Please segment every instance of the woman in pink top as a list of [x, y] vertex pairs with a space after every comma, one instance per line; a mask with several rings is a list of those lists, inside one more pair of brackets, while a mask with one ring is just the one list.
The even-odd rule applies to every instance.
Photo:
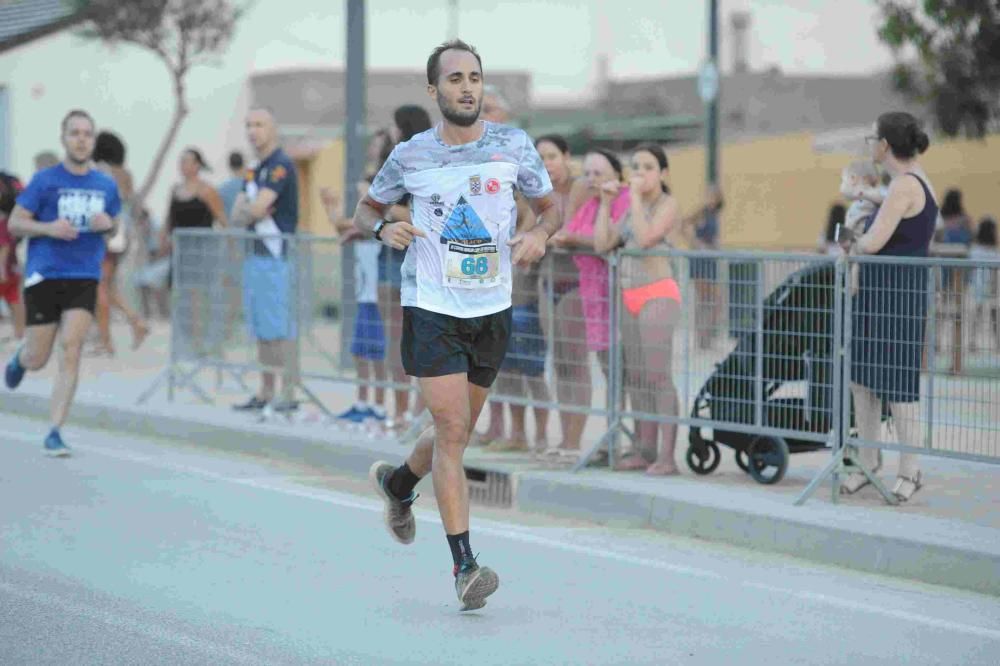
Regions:
[[[610, 319], [609, 302], [608, 266], [605, 260], [593, 255], [595, 222], [601, 205], [600, 189], [607, 183], [618, 183], [621, 190], [611, 203], [612, 220], [618, 221], [628, 210], [630, 201], [628, 190], [622, 183], [623, 172], [620, 160], [614, 154], [598, 149], [592, 149], [585, 155], [582, 179], [574, 183], [567, 205], [568, 222], [549, 242], [557, 247], [589, 253], [573, 255], [573, 261], [579, 271], [579, 287], [577, 292], [583, 315], [586, 349], [597, 353], [603, 372], [607, 375]], [[574, 451], [578, 449], [586, 421], [586, 414], [568, 413], [563, 416], [563, 440], [559, 449]], [[592, 394], [589, 370], [578, 361], [573, 365], [579, 370], [571, 380], [577, 389], [574, 404], [589, 408]]]

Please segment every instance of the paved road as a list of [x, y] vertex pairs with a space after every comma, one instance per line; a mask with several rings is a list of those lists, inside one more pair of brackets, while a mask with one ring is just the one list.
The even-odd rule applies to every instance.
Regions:
[[502, 577], [501, 589], [481, 613], [459, 614], [451, 583], [449, 555], [431, 501], [420, 500], [417, 542], [411, 548], [395, 545], [380, 526], [380, 508], [357, 482], [325, 477], [320, 472], [198, 451], [196, 442], [172, 443], [71, 428], [64, 433], [78, 454], [65, 461], [40, 456], [41, 423], [0, 415], [0, 654], [1, 664], [450, 664], [637, 664], [822, 663], [995, 664], [1000, 648], [1000, 599], [902, 582], [644, 532], [585, 526], [498, 511], [476, 511], [472, 544]]

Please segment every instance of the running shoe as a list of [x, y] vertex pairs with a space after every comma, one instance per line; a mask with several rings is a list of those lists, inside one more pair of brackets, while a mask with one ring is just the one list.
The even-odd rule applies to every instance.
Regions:
[[282, 414], [295, 412], [299, 410], [300, 406], [300, 402], [295, 400], [289, 401], [280, 401], [272, 403], [272, 407], [275, 413]]
[[487, 567], [480, 567], [474, 558], [468, 558], [455, 568], [455, 585], [458, 598], [462, 604], [461, 611], [467, 611], [479, 609], [486, 605], [486, 598], [495, 592], [499, 586], [499, 578], [495, 572]]
[[259, 399], [255, 394], [247, 402], [235, 405], [233, 405], [233, 409], [237, 411], [262, 411], [269, 402]]
[[384, 522], [391, 536], [400, 543], [405, 545], [414, 542], [416, 526], [411, 507], [417, 496], [414, 492], [405, 500], [398, 500], [389, 491], [385, 484], [390, 474], [395, 469], [392, 465], [383, 461], [377, 461], [370, 468], [369, 477], [374, 488], [385, 503], [384, 514]]
[[16, 389], [23, 379], [25, 373], [25, 369], [19, 360], [19, 355], [22, 347], [18, 347], [14, 354], [6, 366], [5, 371], [5, 382], [7, 387], [12, 390]]
[[70, 455], [71, 451], [69, 447], [65, 445], [58, 430], [53, 428], [44, 441], [44, 451], [47, 456], [54, 457], [65, 457]]
[[360, 409], [356, 406], [352, 405], [352, 407], [346, 411], [336, 416], [337, 421], [344, 421], [359, 424], [363, 422], [367, 416], [367, 415], [370, 410], [364, 409]]

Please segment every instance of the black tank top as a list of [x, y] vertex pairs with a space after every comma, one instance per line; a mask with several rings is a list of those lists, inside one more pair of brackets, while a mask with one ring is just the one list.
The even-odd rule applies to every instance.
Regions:
[[182, 199], [172, 196], [169, 213], [172, 228], [211, 228], [214, 218], [212, 212], [204, 201], [197, 197], [189, 199]]
[[928, 256], [929, 247], [934, 233], [938, 212], [938, 206], [930, 190], [922, 178], [916, 174], [909, 172], [905, 175], [913, 176], [921, 185], [925, 195], [925, 205], [921, 211], [910, 217], [901, 219], [894, 232], [884, 246], [877, 254], [882, 255], [922, 257]]

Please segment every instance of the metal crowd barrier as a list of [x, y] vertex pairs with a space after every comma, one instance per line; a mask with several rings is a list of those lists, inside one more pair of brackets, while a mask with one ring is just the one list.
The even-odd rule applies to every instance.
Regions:
[[[1000, 261], [830, 256], [750, 252], [619, 251], [603, 257], [552, 251], [535, 269], [514, 271], [513, 338], [491, 399], [534, 413], [535, 419], [559, 418], [564, 439], [573, 440], [592, 415], [607, 421], [601, 437], [568, 454], [577, 470], [588, 464], [619, 460], [626, 449], [651, 461], [672, 437], [677, 440], [677, 456], [698, 474], [711, 474], [728, 448], [741, 468], [762, 484], [780, 481], [794, 452], [829, 449], [832, 459], [797, 500], [802, 503], [826, 479], [854, 468], [866, 469], [861, 451], [877, 448], [1000, 463]], [[295, 365], [279, 369], [322, 413], [330, 414], [315, 386], [320, 382], [351, 383], [368, 402], [385, 405], [387, 428], [395, 427], [404, 412], [420, 412], [418, 400], [399, 360], [402, 311], [399, 301], [400, 255], [370, 242], [341, 243], [333, 237], [284, 236], [280, 253], [269, 261], [288, 271], [276, 288], [285, 289]], [[200, 372], [214, 368], [217, 383], [230, 378], [247, 391], [245, 374], [263, 370], [249, 331], [259, 313], [245, 302], [244, 288], [266, 278], [253, 272], [267, 249], [263, 240], [247, 232], [177, 230], [174, 235], [171, 305], [172, 332], [169, 366], [139, 401], [166, 383], [171, 394], [184, 388], [210, 403]], [[858, 419], [854, 383], [860, 382], [891, 398], [876, 421]], [[670, 298], [645, 298], [648, 274], [671, 276]], [[532, 445], [544, 446], [545, 429], [537, 425]], [[903, 432], [904, 442], [883, 442]]]

